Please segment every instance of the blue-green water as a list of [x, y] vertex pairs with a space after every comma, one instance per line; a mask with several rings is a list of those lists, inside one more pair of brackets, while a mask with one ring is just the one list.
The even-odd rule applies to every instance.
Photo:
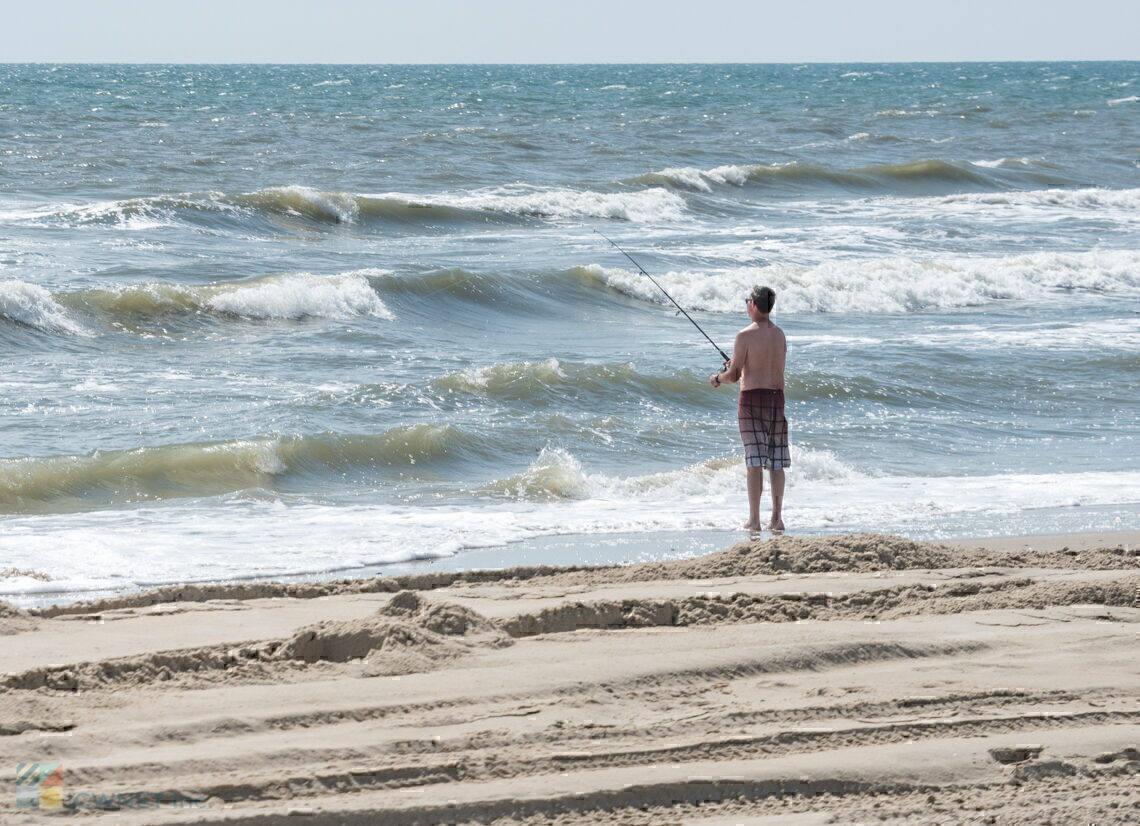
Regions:
[[559, 534], [597, 537], [726, 529], [742, 521], [744, 496], [732, 389], [711, 390], [704, 379], [720, 361], [706, 341], [596, 229], [622, 244], [724, 348], [745, 322], [742, 298], [754, 284], [771, 284], [790, 344], [787, 391], [793, 446], [785, 519], [799, 533], [870, 529], [930, 538], [1130, 528], [1140, 525], [1140, 63], [728, 66], [0, 66], [0, 386], [0, 594], [58, 593], [54, 599], [161, 582], [338, 571], [491, 547]]

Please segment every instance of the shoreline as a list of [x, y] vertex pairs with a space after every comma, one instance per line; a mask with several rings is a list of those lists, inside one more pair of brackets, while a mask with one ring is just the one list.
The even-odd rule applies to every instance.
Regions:
[[[0, 604], [0, 760], [63, 765], [68, 804], [96, 822], [226, 824], [271, 822], [293, 814], [312, 824], [614, 825], [862, 822], [1039, 824], [1045, 821], [1132, 824], [1140, 806], [1140, 675], [1133, 666], [1140, 630], [1140, 550], [1135, 532], [1079, 537], [1019, 538], [1006, 548], [927, 543], [873, 534], [777, 538], [735, 545], [698, 557], [607, 567], [567, 566], [425, 573], [321, 583], [245, 583], [238, 586], [187, 586], [29, 613]], [[51, 812], [20, 810], [0, 795], [0, 813], [17, 823], [51, 823]], [[130, 800], [155, 804], [134, 812]]]
[[[623, 566], [691, 557], [714, 552], [749, 538], [741, 530], [710, 530], [649, 533], [572, 534], [537, 537], [508, 545], [463, 551], [454, 555], [291, 575], [252, 576], [235, 579], [205, 579], [127, 588], [117, 592], [101, 589], [62, 591], [43, 590], [0, 593], [0, 599], [27, 610], [49, 609], [56, 606], [128, 599], [154, 592], [169, 592], [173, 589], [207, 587], [219, 595], [229, 586], [237, 594], [252, 587], [279, 584], [324, 583], [425, 574], [545, 567]], [[981, 548], [994, 551], [1052, 552], [1067, 548], [1082, 550], [1108, 544], [1140, 545], [1140, 529], [1133, 530], [990, 537], [941, 540], [914, 539], [966, 550]], [[806, 539], [826, 539], [828, 535], [786, 533]], [[775, 537], [766, 531], [758, 537], [765, 542]]]

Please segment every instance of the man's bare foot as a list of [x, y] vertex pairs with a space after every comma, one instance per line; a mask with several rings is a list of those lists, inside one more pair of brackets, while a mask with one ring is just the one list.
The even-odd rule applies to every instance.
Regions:
[[785, 530], [783, 521], [781, 520], [769, 524], [765, 529], [775, 534], [782, 534]]
[[758, 533], [763, 530], [759, 523], [753, 523], [749, 522], [742, 525], [740, 529], [746, 530], [752, 533]]

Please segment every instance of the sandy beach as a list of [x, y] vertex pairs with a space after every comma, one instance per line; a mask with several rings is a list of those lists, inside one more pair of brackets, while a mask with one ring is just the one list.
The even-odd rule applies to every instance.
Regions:
[[0, 603], [0, 764], [61, 767], [57, 793], [27, 782], [0, 795], [0, 820], [6, 823], [57, 823], [56, 798], [85, 822], [387, 824], [774, 824], [875, 823], [1126, 824], [1140, 820], [1140, 547], [1133, 532], [932, 544], [879, 535], [763, 538], [695, 559], [604, 568], [532, 568], [303, 583], [172, 587], [108, 600], [23, 611]]

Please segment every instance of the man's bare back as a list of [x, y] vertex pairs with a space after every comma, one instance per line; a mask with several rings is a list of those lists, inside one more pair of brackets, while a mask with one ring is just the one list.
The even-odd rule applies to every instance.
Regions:
[[785, 336], [781, 328], [769, 320], [765, 319], [761, 321], [756, 321], [736, 334], [731, 362], [724, 373], [727, 377], [722, 381], [733, 382], [740, 380], [742, 390], [765, 388], [772, 389], [785, 389], [784, 375], [787, 349]]

